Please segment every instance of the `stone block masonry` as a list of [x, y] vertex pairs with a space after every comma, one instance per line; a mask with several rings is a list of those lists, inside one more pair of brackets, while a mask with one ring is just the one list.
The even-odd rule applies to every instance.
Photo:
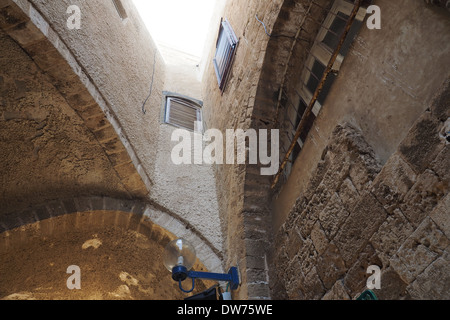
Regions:
[[377, 264], [382, 270], [381, 289], [374, 291], [380, 299], [450, 299], [449, 258], [449, 185], [448, 160], [449, 144], [441, 134], [448, 120], [450, 86], [448, 79], [431, 106], [416, 122], [398, 148], [383, 167], [377, 161], [375, 155], [358, 130], [347, 124], [340, 125], [336, 128], [305, 193], [297, 201], [288, 218], [276, 235], [271, 260], [274, 267], [270, 274], [271, 296], [276, 299], [354, 299], [366, 289], [366, 283], [370, 274], [366, 273], [368, 266]]

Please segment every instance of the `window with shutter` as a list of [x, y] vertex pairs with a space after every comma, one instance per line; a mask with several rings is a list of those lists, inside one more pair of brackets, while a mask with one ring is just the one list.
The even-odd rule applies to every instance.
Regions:
[[221, 21], [220, 29], [216, 46], [216, 53], [213, 62], [219, 86], [220, 90], [223, 92], [225, 88], [226, 84], [231, 68], [235, 52], [238, 42], [237, 38], [228, 21], [226, 19]]
[[202, 119], [202, 115], [201, 102], [189, 99], [189, 98], [177, 95], [167, 95], [165, 100], [164, 117], [164, 122], [180, 128], [183, 128], [192, 131], [203, 132]]

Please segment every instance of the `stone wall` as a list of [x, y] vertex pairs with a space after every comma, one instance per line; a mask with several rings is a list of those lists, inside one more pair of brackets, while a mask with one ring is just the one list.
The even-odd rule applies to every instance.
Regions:
[[[450, 25], [449, 12], [442, 8], [419, 1], [400, 0], [394, 1], [374, 0], [373, 4], [379, 6], [382, 12], [382, 24], [380, 30], [371, 30], [366, 27], [367, 16], [346, 57], [327, 97], [304, 143], [303, 148], [293, 166], [290, 176], [273, 202], [274, 214], [274, 225], [277, 230], [285, 220], [296, 199], [304, 190], [312, 176], [330, 136], [337, 125], [347, 122], [360, 129], [383, 166], [396, 151], [411, 127], [430, 104], [437, 89], [449, 75], [450, 58], [447, 53], [450, 49]], [[297, 48], [289, 64], [291, 72], [287, 74], [286, 83], [295, 84], [295, 65], [291, 65], [301, 56]]]
[[450, 147], [444, 136], [449, 129], [450, 81], [446, 81], [445, 87], [436, 98], [432, 106], [416, 122], [398, 148], [383, 167], [379, 164], [372, 149], [358, 130], [347, 124], [338, 126], [334, 131], [330, 142], [324, 152], [311, 181], [302, 196], [298, 198], [287, 219], [276, 236], [272, 259], [275, 268], [271, 274], [271, 286], [273, 298], [306, 299], [353, 299], [366, 289], [367, 267], [375, 264], [382, 269], [381, 290], [374, 290], [380, 299], [449, 299], [449, 245], [450, 228], [448, 215], [450, 178], [448, 169]]
[[[268, 205], [268, 177], [261, 176], [257, 165], [217, 165], [215, 169], [222, 230], [224, 237], [224, 251], [226, 255], [226, 267], [238, 265], [243, 285], [234, 295], [234, 299], [264, 299], [269, 298], [266, 254], [264, 249], [268, 247], [268, 238], [270, 226], [270, 211]], [[225, 135], [225, 129], [238, 129], [261, 128], [255, 124], [254, 108], [257, 104], [256, 99], [262, 68], [266, 54], [267, 45], [270, 39], [264, 31], [264, 27], [256, 20], [255, 15], [262, 19], [270, 31], [277, 18], [283, 1], [253, 1], [229, 0], [224, 9], [223, 17], [228, 19], [239, 41], [234, 62], [227, 85], [223, 94], [219, 89], [212, 62], [215, 52], [215, 46], [211, 46], [208, 61], [203, 78], [204, 114], [207, 127], [218, 129]], [[218, 31], [220, 19], [216, 25]]]

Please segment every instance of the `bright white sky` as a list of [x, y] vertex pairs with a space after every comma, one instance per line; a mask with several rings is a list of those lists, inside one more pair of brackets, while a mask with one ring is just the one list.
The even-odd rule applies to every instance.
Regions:
[[133, 1], [153, 38], [157, 42], [165, 45], [196, 56], [201, 57], [209, 27], [209, 25], [216, 0], [133, 0]]

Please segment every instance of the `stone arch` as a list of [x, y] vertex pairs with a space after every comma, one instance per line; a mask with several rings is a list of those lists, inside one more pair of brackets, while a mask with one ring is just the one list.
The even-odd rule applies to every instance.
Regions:
[[[185, 297], [164, 266], [162, 260], [164, 247], [170, 241], [178, 237], [152, 221], [149, 207], [142, 202], [98, 197], [89, 199], [85, 198], [67, 199], [46, 204], [15, 215], [11, 215], [1, 223], [3, 228], [12, 228], [0, 234], [0, 254], [2, 258], [3, 277], [0, 281], [0, 299], [69, 299], [74, 300], [83, 299], [181, 299]], [[65, 285], [69, 275], [65, 268], [76, 265], [80, 271], [80, 290], [71, 290]], [[209, 281], [197, 281], [195, 292], [201, 292], [213, 284]], [[202, 250], [194, 266], [195, 270], [204, 271], [208, 269], [201, 261]], [[195, 243], [197, 238], [186, 233], [184, 236]]]
[[106, 156], [125, 189], [124, 199], [102, 196], [91, 196], [51, 201], [43, 205], [17, 212], [6, 211], [6, 215], [0, 215], [0, 233], [43, 220], [73, 213], [91, 211], [116, 211], [123, 212], [158, 225], [179, 237], [184, 237], [192, 242], [197, 249], [197, 254], [199, 258], [210, 271], [222, 272], [222, 254], [193, 226], [187, 221], [153, 201], [145, 200], [153, 183], [144, 168], [118, 118], [97, 86], [70, 49], [51, 24], [30, 1], [5, 0], [0, 2], [0, 30], [13, 39], [32, 60], [81, 119], [103, 149]]
[[175, 217], [172, 213], [163, 210], [148, 202], [140, 200], [117, 199], [117, 198], [95, 196], [91, 197], [86, 197], [63, 199], [57, 200], [30, 208], [24, 211], [13, 213], [0, 217], [0, 233], [6, 233], [11, 230], [50, 219], [70, 214], [81, 215], [88, 213], [92, 215], [91, 219], [95, 225], [101, 226], [107, 219], [110, 225], [119, 225], [128, 229], [134, 230], [139, 232], [141, 226], [147, 223], [154, 225], [164, 231], [165, 237], [167, 242], [176, 238], [184, 238], [192, 243], [196, 249], [197, 257], [208, 270], [213, 270], [216, 272], [222, 272], [222, 262], [218, 252], [213, 251], [212, 246], [191, 226]]
[[96, 85], [76, 58], [64, 41], [51, 26], [50, 22], [45, 19], [31, 2], [7, 0], [2, 2], [0, 6], [0, 28], [8, 35], [17, 42], [49, 79], [71, 107], [81, 118], [102, 147], [130, 196], [135, 195], [145, 198], [152, 183], [149, 177], [142, 167], [141, 162], [116, 116]]

